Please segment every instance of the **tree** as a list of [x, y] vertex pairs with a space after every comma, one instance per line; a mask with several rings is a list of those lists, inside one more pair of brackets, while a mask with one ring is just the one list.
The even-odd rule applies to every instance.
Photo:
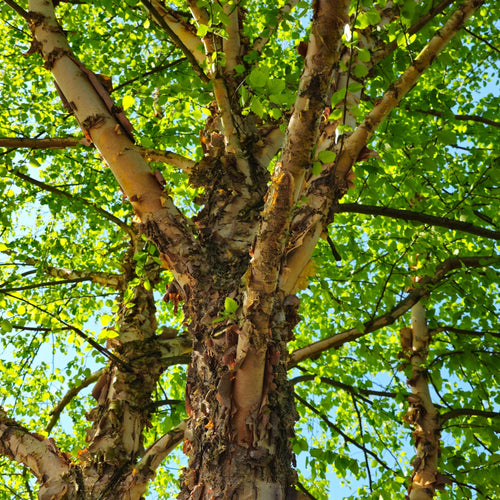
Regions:
[[[208, 499], [348, 498], [495, 498], [500, 492], [498, 362], [498, 255], [499, 97], [491, 92], [498, 83], [498, 9], [480, 0], [451, 1], [288, 1], [280, 2], [113, 0], [5, 2], [0, 7], [3, 25], [0, 145], [2, 177], [2, 336], [0, 438], [4, 498], [73, 499], [138, 499], [150, 492], [150, 497]], [[164, 465], [180, 442], [188, 458], [177, 489], [177, 474]], [[346, 489], [331, 491], [333, 473]]]

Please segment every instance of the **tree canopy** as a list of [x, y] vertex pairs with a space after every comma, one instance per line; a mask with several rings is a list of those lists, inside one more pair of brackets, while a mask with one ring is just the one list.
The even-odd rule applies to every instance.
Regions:
[[[499, 289], [500, 189], [499, 11], [494, 0], [289, 1], [128, 0], [20, 1], [6, 0], [0, 6], [2, 38], [0, 96], [0, 314], [0, 498], [174, 498], [232, 498], [242, 498], [243, 479], [228, 480], [211, 496], [208, 477], [234, 475], [236, 450], [253, 458], [255, 498], [276, 498], [261, 483], [292, 485], [306, 498], [400, 499], [495, 499], [500, 495]], [[291, 468], [273, 461], [279, 454]]]

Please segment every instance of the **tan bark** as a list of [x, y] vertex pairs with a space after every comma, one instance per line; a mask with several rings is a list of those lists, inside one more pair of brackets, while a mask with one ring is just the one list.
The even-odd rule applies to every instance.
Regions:
[[206, 55], [201, 49], [202, 45], [202, 41], [196, 34], [196, 29], [183, 19], [181, 15], [171, 9], [167, 8], [164, 3], [157, 0], [152, 0], [151, 4], [162, 17], [164, 21], [194, 57], [201, 66], [206, 60]]
[[[349, 138], [344, 141], [338, 162], [324, 166], [322, 175], [312, 178], [310, 172], [324, 108], [334, 77], [334, 69], [340, 55], [341, 37], [348, 15], [349, 1], [316, 0], [313, 4], [313, 24], [304, 69], [285, 138], [281, 163], [277, 165], [261, 211], [267, 182], [266, 167], [284, 140], [278, 129], [266, 134], [244, 118], [231, 100], [237, 83], [230, 77], [245, 42], [239, 30], [238, 8], [225, 6], [230, 19], [227, 42], [211, 32], [204, 37], [205, 55], [189, 23], [156, 1], [151, 4], [197, 63], [206, 62], [217, 105], [205, 131], [214, 140], [222, 132], [224, 145], [210, 143], [204, 159], [197, 163], [170, 157], [189, 172], [192, 185], [206, 190], [205, 207], [196, 218], [197, 229], [178, 211], [133, 144], [122, 114], [110, 109], [108, 98], [97, 89], [90, 72], [76, 61], [57, 22], [50, 1], [30, 0], [33, 33], [46, 63], [77, 120], [104, 157], [142, 221], [145, 235], [159, 247], [162, 261], [175, 275], [171, 296], [185, 300], [184, 310], [193, 344], [186, 391], [187, 420], [184, 443], [190, 466], [183, 478], [180, 498], [285, 499], [295, 482], [290, 444], [295, 416], [292, 392], [286, 378], [286, 369], [302, 359], [365, 334], [353, 329], [296, 352], [289, 361], [286, 346], [298, 319], [293, 294], [302, 281], [316, 243], [331, 218], [331, 207], [346, 192], [346, 176], [375, 128], [413, 84], [422, 72], [480, 2], [468, 1], [444, 28], [445, 36], [434, 37], [428, 47]], [[140, 286], [135, 289], [134, 307], [119, 310], [119, 337], [115, 349], [123, 363], [108, 366], [93, 391], [98, 405], [90, 414], [89, 446], [80, 457], [84, 491], [88, 498], [112, 499], [114, 494], [138, 499], [159, 463], [185, 430], [182, 426], [163, 437], [144, 453], [141, 433], [148, 420], [150, 397], [170, 355], [180, 355], [191, 350], [184, 339], [173, 342], [155, 336], [156, 320], [152, 292]], [[373, 321], [365, 330], [387, 325], [413, 305], [450, 269], [468, 262], [464, 259], [449, 260], [393, 311]], [[226, 296], [233, 298], [241, 306], [233, 316], [220, 322]], [[207, 24], [210, 16], [194, 1], [187, 1], [197, 24]], [[224, 67], [215, 55], [222, 48], [227, 49], [229, 66]], [[43, 487], [51, 489], [56, 473], [43, 478]], [[259, 52], [268, 40], [265, 36], [254, 41], [254, 48]], [[291, 0], [278, 11], [281, 17], [297, 3]], [[301, 209], [296, 204], [303, 193], [308, 197]], [[353, 106], [359, 96], [350, 96]], [[49, 465], [34, 463], [35, 469]], [[469, 265], [480, 265], [477, 259]]]
[[291, 242], [299, 240], [300, 244], [293, 244], [289, 250], [285, 267], [281, 277], [281, 288], [291, 294], [300, 286], [300, 279], [305, 273], [317, 241], [332, 218], [331, 207], [343, 197], [348, 187], [348, 177], [353, 166], [375, 131], [385, 117], [393, 110], [416, 83], [421, 74], [425, 71], [455, 34], [459, 31], [469, 17], [483, 4], [485, 0], [467, 0], [460, 6], [420, 53], [413, 63], [389, 89], [353, 133], [336, 147], [338, 154], [335, 161], [322, 171], [322, 175], [308, 186], [304, 193], [308, 200], [307, 204], [295, 215], [291, 231]]
[[411, 316], [412, 328], [404, 328], [400, 331], [402, 350], [402, 356], [407, 359], [411, 367], [411, 377], [408, 381], [413, 394], [409, 396], [409, 409], [405, 416], [405, 421], [416, 428], [413, 434], [416, 450], [416, 455], [412, 461], [414, 472], [409, 490], [409, 500], [429, 500], [433, 498], [436, 489], [445, 486], [438, 472], [438, 460], [440, 449], [440, 422], [439, 415], [432, 402], [427, 379], [426, 364], [429, 346], [431, 339], [426, 323], [426, 316], [425, 307], [419, 302], [413, 306]]
[[58, 498], [76, 499], [77, 479], [69, 458], [59, 451], [53, 441], [37, 434], [31, 433], [13, 420], [8, 418], [4, 410], [0, 407], [0, 454], [8, 456], [29, 468], [41, 483], [38, 496], [40, 500], [47, 500]]

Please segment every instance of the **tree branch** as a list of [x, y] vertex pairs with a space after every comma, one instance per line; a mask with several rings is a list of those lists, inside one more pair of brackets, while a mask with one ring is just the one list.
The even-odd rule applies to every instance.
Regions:
[[45, 439], [38, 434], [30, 433], [27, 429], [8, 417], [5, 411], [0, 406], [0, 454], [4, 455], [29, 468], [40, 482], [39, 498], [61, 498], [68, 493], [68, 485], [72, 483], [69, 479], [73, 473], [70, 459], [59, 451], [52, 439]]
[[399, 79], [390, 86], [378, 103], [366, 116], [363, 121], [350, 136], [346, 138], [342, 151], [339, 155], [335, 173], [337, 177], [344, 178], [355, 163], [361, 151], [385, 117], [396, 107], [404, 96], [413, 88], [420, 76], [431, 64], [445, 46], [462, 27], [468, 18], [483, 4], [485, 0], [466, 0], [452, 15], [439, 31], [433, 37]]
[[384, 468], [389, 471], [392, 470], [384, 461], [380, 459], [376, 453], [369, 449], [365, 446], [358, 443], [357, 440], [352, 438], [345, 433], [312, 405], [307, 401], [295, 393], [294, 396], [299, 402], [305, 406], [312, 412], [316, 415], [332, 430], [340, 435], [346, 442], [350, 443], [359, 449], [371, 456], [375, 460]]
[[347, 342], [351, 342], [367, 334], [393, 323], [400, 317], [413, 307], [417, 302], [431, 291], [433, 286], [446, 277], [446, 274], [463, 266], [468, 267], [485, 267], [494, 265], [500, 263], [500, 256], [492, 256], [478, 257], [451, 257], [438, 266], [433, 277], [427, 276], [423, 277], [413, 290], [389, 312], [363, 324], [363, 330], [353, 328], [313, 343], [305, 347], [296, 350], [290, 356], [289, 369], [305, 359], [316, 357], [326, 350], [333, 348], [338, 348]]
[[[495, 127], [500, 128], [500, 123], [489, 119], [474, 115], [453, 115], [457, 121], [473, 121], [479, 123], [481, 123]], [[447, 116], [442, 112], [434, 110], [427, 110], [417, 109], [413, 110], [406, 108], [410, 111], [430, 115], [442, 118]]]
[[88, 140], [84, 138], [79, 139], [74, 137], [69, 136], [67, 137], [43, 138], [39, 139], [25, 138], [18, 138], [0, 137], [0, 147], [10, 148], [49, 149], [61, 149], [78, 146], [80, 145], [89, 146]]
[[30, 20], [29, 13], [25, 11], [22, 7], [13, 0], [5, 0], [5, 3], [8, 5], [27, 21], [29, 21]]
[[91, 280], [88, 278], [73, 278], [75, 279], [70, 279], [55, 281], [42, 282], [34, 284], [17, 287], [9, 288], [0, 288], [0, 293], [19, 291], [27, 290], [46, 287], [51, 286], [56, 286], [64, 284], [78, 283]]
[[[342, 389], [350, 394], [360, 397], [360, 395], [365, 396], [372, 396], [394, 398], [398, 395], [394, 392], [379, 391], [366, 389], [352, 386], [326, 377], [320, 377], [321, 381], [326, 384], [336, 388]], [[316, 375], [309, 374], [311, 375], [302, 375], [295, 377], [290, 380], [290, 383], [295, 384], [302, 382], [314, 380], [318, 377]]]
[[480, 36], [474, 33], [470, 30], [465, 27], [464, 26], [463, 30], [478, 40], [485, 44], [494, 51], [500, 54], [500, 49], [496, 47], [483, 37]]
[[440, 450], [440, 430], [439, 413], [434, 404], [430, 393], [427, 373], [429, 346], [431, 338], [427, 324], [425, 307], [419, 302], [412, 307], [411, 314], [411, 328], [402, 328], [400, 332], [401, 350], [400, 354], [411, 370], [411, 375], [407, 382], [411, 389], [411, 394], [407, 397], [409, 405], [403, 420], [414, 429], [413, 434], [416, 456], [412, 462], [413, 470], [412, 481], [409, 490], [409, 500], [432, 500], [435, 490], [440, 488], [444, 479], [438, 472], [438, 458]]
[[73, 195], [67, 192], [22, 173], [17, 170], [10, 170], [11, 174], [21, 179], [46, 191], [72, 200], [77, 200], [86, 206], [90, 207], [103, 216], [120, 227], [123, 230], [134, 240], [137, 236], [133, 229], [129, 225], [125, 224], [122, 220], [98, 206], [82, 198], [77, 198]]
[[[65, 268], [61, 268], [53, 266], [48, 266], [43, 264], [43, 269], [45, 273], [53, 277], [63, 278], [64, 282], [92, 281], [94, 283], [114, 288], [118, 290], [122, 290], [126, 287], [125, 278], [121, 275], [105, 272], [82, 270], [72, 270]], [[41, 261], [37, 259], [16, 255], [23, 261], [21, 265], [28, 265], [37, 268], [42, 265]], [[12, 256], [12, 251], [6, 250], [4, 253]], [[50, 285], [58, 282], [48, 282], [47, 285]], [[33, 287], [42, 286], [41, 284], [37, 284]], [[11, 291], [13, 290], [8, 290], [4, 289], [4, 291]]]
[[136, 81], [144, 78], [150, 75], [155, 74], [164, 70], [168, 69], [181, 63], [187, 60], [187, 58], [181, 58], [177, 60], [166, 64], [161, 65], [150, 70], [144, 73], [122, 83], [112, 88], [113, 93], [114, 92]]
[[435, 332], [447, 331], [459, 334], [471, 335], [482, 336], [486, 335], [490, 335], [497, 338], [500, 338], [500, 332], [483, 331], [479, 331], [466, 329], [461, 329], [449, 326], [440, 326], [432, 331]]
[[168, 35], [175, 44], [185, 55], [191, 64], [194, 70], [200, 77], [204, 83], [209, 83], [209, 79], [200, 66], [200, 62], [204, 62], [206, 58], [205, 54], [199, 50], [199, 46], [203, 44], [200, 39], [191, 31], [187, 28], [186, 24], [181, 23], [180, 20], [169, 14], [161, 4], [157, 1], [141, 0], [155, 20]]
[[172, 166], [180, 169], [186, 172], [190, 172], [197, 162], [174, 152], [166, 150], [163, 151], [150, 148], [144, 148], [139, 146], [138, 148], [140, 153], [148, 161], [153, 161], [165, 163]]
[[[406, 36], [411, 36], [419, 31], [429, 22], [442, 12], [449, 6], [453, 4], [454, 0], [443, 0], [443, 1], [431, 9], [425, 14], [419, 17], [418, 21], [417, 21], [405, 31]], [[397, 38], [391, 42], [387, 43], [383, 46], [377, 49], [372, 56], [371, 62], [374, 67], [377, 64], [395, 50], [397, 49], [398, 45]]]
[[126, 475], [122, 481], [114, 487], [114, 494], [120, 498], [125, 497], [130, 500], [138, 500], [143, 497], [149, 480], [155, 475], [155, 472], [165, 457], [182, 441], [186, 427], [186, 422], [184, 421], [160, 438], [148, 448], [142, 458], [130, 473]]
[[56, 315], [29, 301], [21, 297], [13, 295], [7, 292], [3, 293], [13, 299], [21, 301], [49, 316], [62, 324], [72, 331], [111, 361], [117, 364], [125, 371], [131, 371], [130, 366], [121, 359], [90, 337], [80, 329], [68, 323], [60, 318]]
[[[323, 166], [323, 170], [320, 176], [310, 181], [307, 189], [304, 194], [309, 200], [303, 209], [298, 211], [292, 224], [291, 235], [292, 244], [289, 248], [285, 271], [281, 279], [280, 287], [287, 294], [294, 293], [300, 285], [300, 280], [307, 272], [307, 267], [315, 247], [329, 220], [331, 205], [343, 197], [349, 186], [349, 177], [352, 167], [359, 159], [367, 143], [386, 116], [393, 110], [416, 83], [421, 74], [426, 70], [441, 51], [462, 26], [470, 15], [482, 4], [485, 0], [466, 0], [462, 6], [458, 8], [442, 28], [430, 41], [400, 78], [392, 84], [372, 110], [350, 136], [342, 139], [335, 161]], [[322, 148], [329, 149], [329, 145], [324, 141]], [[334, 137], [329, 134], [328, 138], [331, 143]]]
[[82, 390], [98, 380], [105, 370], [105, 367], [92, 374], [79, 384], [71, 388], [61, 400], [54, 408], [51, 412], [51, 419], [45, 428], [45, 432], [49, 434], [53, 428], [56, 424], [61, 414], [64, 409], [77, 394]]
[[[61, 137], [34, 139], [30, 138], [10, 138], [4, 137], [0, 138], [0, 147], [13, 148], [44, 149], [60, 149], [79, 146], [90, 146], [89, 141], [85, 138], [77, 138], [69, 136], [67, 137]], [[189, 171], [196, 163], [195, 161], [173, 152], [166, 150], [166, 151], [136, 146], [140, 153], [147, 161], [154, 161], [166, 163], [170, 165], [185, 171]]]
[[227, 75], [231, 75], [239, 62], [241, 45], [240, 32], [240, 13], [239, 0], [234, 1], [223, 5], [223, 11], [228, 17], [230, 23], [226, 26], [227, 38], [223, 38], [223, 49], [226, 59], [224, 70]]
[[379, 215], [409, 221], [414, 221], [433, 226], [437, 226], [460, 231], [496, 240], [500, 240], [500, 231], [496, 231], [476, 226], [471, 223], [459, 221], [451, 219], [411, 211], [368, 205], [364, 205], [353, 203], [343, 203], [336, 206], [335, 213], [356, 213], [372, 215]]
[[439, 416], [441, 424], [451, 419], [456, 418], [463, 416], [477, 416], [487, 418], [497, 419], [500, 418], [500, 413], [498, 412], [489, 411], [473, 409], [465, 408], [456, 408], [458, 409], [453, 409]]
[[269, 41], [273, 35], [277, 30], [279, 26], [284, 19], [291, 11], [297, 4], [300, 0], [288, 0], [282, 7], [277, 10], [275, 18], [275, 22], [271, 25], [265, 27], [262, 35], [257, 37], [254, 41], [252, 45], [252, 49], [260, 53], [264, 47]]

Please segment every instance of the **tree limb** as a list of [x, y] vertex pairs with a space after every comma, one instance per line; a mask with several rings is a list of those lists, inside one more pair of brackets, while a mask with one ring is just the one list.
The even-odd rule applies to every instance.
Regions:
[[13, 0], [5, 0], [5, 3], [8, 5], [21, 16], [26, 20], [29, 21], [29, 13], [25, 11], [22, 7]]
[[295, 393], [295, 397], [299, 402], [305, 406], [312, 412], [316, 415], [332, 430], [341, 436], [346, 442], [350, 443], [359, 449], [371, 456], [375, 460], [384, 468], [389, 471], [392, 470], [384, 461], [380, 459], [376, 453], [362, 445], [345, 433], [312, 405], [302, 397]]
[[243, 305], [244, 324], [238, 340], [236, 359], [241, 365], [237, 371], [234, 384], [234, 399], [239, 410], [235, 415], [235, 421], [243, 436], [247, 433], [246, 416], [251, 409], [260, 405], [262, 392], [266, 352], [265, 347], [269, 340], [269, 331], [274, 299], [279, 283], [281, 266], [287, 242], [292, 210], [298, 198], [305, 173], [311, 166], [313, 148], [319, 133], [319, 125], [327, 93], [330, 88], [333, 69], [341, 41], [343, 24], [347, 14], [349, 1], [345, 0], [333, 3], [326, 0], [314, 2], [314, 14], [309, 48], [294, 107], [287, 131], [287, 138], [282, 157], [282, 165], [276, 168], [268, 191], [258, 235], [254, 245], [253, 256], [249, 268], [249, 280]]
[[24, 174], [17, 170], [10, 170], [11, 174], [21, 179], [46, 191], [69, 199], [79, 201], [84, 205], [90, 207], [103, 216], [120, 227], [123, 230], [134, 240], [137, 236], [134, 230], [128, 225], [120, 219], [102, 208], [82, 198], [77, 198], [73, 195], [56, 187], [50, 185], [25, 174]]
[[[452, 116], [458, 121], [473, 121], [478, 123], [482, 123], [487, 125], [495, 127], [500, 128], [500, 122], [494, 121], [489, 119], [474, 115], [458, 115], [456, 114]], [[442, 112], [434, 110], [425, 110], [419, 109], [411, 110], [407, 108], [410, 112], [416, 112], [420, 113], [434, 116], [442, 118], [447, 116]]]
[[408, 397], [408, 410], [402, 419], [414, 429], [413, 436], [416, 455], [412, 462], [413, 472], [409, 489], [409, 500], [432, 500], [436, 489], [440, 489], [443, 478], [438, 474], [438, 458], [440, 450], [440, 430], [439, 413], [432, 400], [427, 373], [429, 346], [431, 338], [427, 324], [425, 307], [418, 301], [411, 309], [411, 328], [401, 328], [400, 333], [400, 339], [402, 348], [400, 354], [411, 370], [407, 383], [411, 388], [411, 393]]
[[27, 429], [8, 417], [5, 411], [0, 406], [0, 454], [4, 455], [29, 468], [40, 482], [39, 498], [62, 498], [64, 494], [68, 492], [68, 487], [74, 480], [71, 463], [70, 459], [59, 451], [52, 439], [46, 439], [38, 434], [30, 433]]
[[420, 300], [431, 291], [433, 286], [446, 277], [446, 274], [463, 266], [468, 267], [484, 267], [494, 265], [500, 263], [500, 256], [492, 256], [478, 257], [451, 257], [438, 266], [433, 277], [425, 275], [412, 291], [408, 293], [406, 298], [401, 301], [389, 312], [374, 319], [364, 323], [362, 331], [356, 328], [350, 329], [296, 350], [290, 355], [289, 368], [293, 367], [303, 360], [316, 357], [326, 350], [333, 348], [338, 348], [344, 344], [355, 340], [374, 331], [391, 324], [413, 307]]
[[464, 26], [463, 30], [478, 40], [485, 44], [494, 51], [498, 53], [500, 53], [500, 49], [496, 47], [483, 37], [480, 36], [474, 33], [470, 30], [465, 27]]
[[[291, 239], [296, 241], [290, 249], [285, 271], [281, 281], [281, 287], [287, 295], [297, 290], [302, 275], [307, 272], [307, 267], [318, 240], [328, 222], [330, 205], [339, 200], [347, 191], [349, 184], [349, 175], [353, 166], [359, 158], [368, 141], [381, 123], [416, 83], [421, 74], [426, 70], [445, 46], [460, 29], [468, 18], [485, 0], [466, 0], [463, 5], [456, 10], [451, 17], [430, 41], [400, 78], [392, 84], [375, 106], [365, 117], [362, 123], [348, 136], [340, 142], [340, 147], [335, 161], [323, 167], [321, 175], [312, 181], [305, 193], [309, 202], [303, 209], [298, 211], [292, 224]], [[323, 148], [329, 149], [329, 144], [322, 144]], [[329, 140], [334, 141], [333, 136]]]
[[[394, 398], [397, 396], [397, 393], [393, 392], [370, 390], [352, 386], [332, 379], [327, 377], [320, 377], [321, 381], [330, 386], [344, 390], [349, 393], [353, 395], [360, 396], [358, 395], [367, 396], [372, 396]], [[311, 381], [316, 379], [317, 375], [310, 374], [306, 375], [301, 375], [290, 379], [290, 383], [294, 384], [300, 383], [306, 381]]]
[[449, 411], [440, 415], [440, 420], [441, 424], [451, 419], [463, 416], [477, 416], [487, 418], [491, 418], [496, 419], [500, 418], [500, 412], [487, 411], [467, 408], [457, 408]]
[[275, 18], [275, 23], [272, 25], [266, 26], [263, 31], [263, 34], [257, 37], [254, 41], [252, 45], [252, 49], [260, 53], [264, 47], [269, 41], [273, 35], [277, 30], [279, 26], [284, 19], [291, 11], [297, 4], [300, 0], [288, 0], [282, 7], [277, 10]]
[[[30, 138], [17, 138], [0, 137], [0, 147], [12, 148], [45, 149], [60, 149], [79, 146], [90, 146], [89, 141], [85, 138], [78, 138], [70, 136], [66, 137], [61, 137], [34, 139]], [[194, 161], [177, 153], [166, 150], [160, 150], [136, 146], [140, 153], [147, 161], [153, 161], [165, 163], [185, 171], [189, 171], [197, 163]]]
[[450, 326], [440, 326], [432, 331], [436, 333], [438, 332], [447, 331], [459, 334], [471, 335], [482, 336], [486, 335], [490, 335], [497, 338], [500, 338], [500, 332], [484, 331], [479, 331], [467, 329], [463, 329], [457, 328]]
[[224, 70], [227, 75], [231, 75], [236, 67], [240, 62], [241, 39], [240, 38], [240, 13], [239, 0], [234, 1], [236, 2], [227, 3], [223, 5], [223, 11], [228, 17], [230, 23], [226, 26], [227, 38], [223, 38], [223, 50], [226, 60]]
[[191, 64], [195, 72], [199, 75], [203, 82], [209, 83], [209, 79], [200, 66], [200, 62], [205, 62], [206, 56], [198, 49], [202, 42], [190, 29], [187, 29], [186, 24], [181, 23], [180, 20], [169, 14], [161, 4], [157, 1], [141, 0], [155, 20], [168, 35], [174, 43], [184, 54]]
[[142, 156], [148, 161], [153, 161], [165, 163], [172, 166], [180, 169], [186, 172], [190, 172], [197, 162], [174, 152], [166, 150], [160, 150], [149, 148], [144, 148], [139, 146], [138, 149]]
[[133, 83], [138, 80], [142, 79], [150, 75], [155, 74], [164, 70], [168, 69], [181, 63], [188, 59], [184, 57], [169, 63], [158, 66], [137, 76], [130, 79], [118, 85], [113, 87], [112, 91], [114, 92], [120, 89]]
[[78, 283], [91, 280], [88, 278], [75, 278], [73, 279], [67, 279], [63, 280], [55, 281], [42, 282], [29, 285], [22, 286], [9, 288], [0, 288], [0, 293], [28, 290], [33, 289], [46, 287], [51, 286], [56, 286], [64, 284]]
[[[406, 36], [411, 36], [419, 31], [429, 22], [442, 12], [449, 6], [453, 4], [454, 0], [442, 0], [439, 4], [432, 8], [425, 14], [419, 17], [417, 21], [405, 31]], [[398, 48], [398, 44], [396, 39], [391, 42], [387, 43], [375, 51], [370, 62], [374, 66]]]
[[335, 175], [341, 178], [345, 177], [356, 161], [361, 151], [385, 117], [396, 107], [404, 96], [413, 88], [420, 76], [431, 64], [445, 46], [462, 27], [468, 18], [483, 4], [485, 0], [466, 0], [452, 15], [439, 31], [433, 37], [398, 80], [392, 84], [380, 100], [366, 116], [363, 121], [350, 136], [346, 138], [342, 151], [339, 155], [335, 170]]
[[[22, 264], [18, 265], [28, 265], [37, 268], [43, 265], [43, 269], [45, 273], [53, 277], [63, 278], [64, 282], [92, 281], [94, 283], [114, 288], [118, 290], [123, 290], [126, 286], [126, 284], [124, 276], [106, 272], [82, 270], [72, 270], [43, 264], [40, 260], [29, 257], [17, 256], [23, 260]], [[5, 253], [9, 255], [13, 253], [6, 249]], [[49, 282], [48, 285], [49, 285], [56, 282]], [[35, 287], [42, 285], [36, 284]], [[6, 291], [13, 291], [11, 290], [3, 290]]]
[[38, 310], [59, 322], [72, 331], [111, 361], [112, 361], [121, 367], [125, 371], [131, 371], [131, 368], [120, 358], [101, 345], [80, 329], [68, 323], [60, 318], [56, 315], [48, 311], [28, 300], [21, 297], [5, 292], [3, 293], [13, 299], [21, 301]]
[[74, 137], [69, 136], [67, 137], [43, 138], [40, 139], [24, 138], [15, 137], [17, 138], [1, 137], [0, 140], [0, 147], [10, 148], [49, 149], [61, 149], [78, 146], [80, 145], [89, 146], [88, 140], [84, 138], [79, 139]]
[[49, 434], [53, 428], [56, 424], [61, 414], [64, 409], [75, 396], [82, 390], [87, 387], [91, 384], [97, 381], [104, 372], [105, 368], [103, 368], [93, 373], [78, 385], [71, 388], [54, 408], [51, 412], [51, 419], [45, 428], [45, 432]]
[[343, 203], [336, 206], [335, 213], [356, 213], [372, 215], [379, 215], [409, 221], [414, 221], [435, 226], [443, 227], [449, 229], [456, 230], [496, 240], [500, 240], [500, 231], [496, 231], [476, 226], [474, 224], [417, 212], [370, 205], [363, 205], [355, 203]]
[[149, 480], [154, 476], [157, 469], [165, 457], [182, 441], [186, 427], [186, 422], [182, 421], [181, 423], [160, 438], [147, 449], [144, 455], [131, 472], [125, 476], [123, 480], [114, 487], [114, 493], [117, 498], [126, 498], [129, 500], [138, 500], [143, 497]]

